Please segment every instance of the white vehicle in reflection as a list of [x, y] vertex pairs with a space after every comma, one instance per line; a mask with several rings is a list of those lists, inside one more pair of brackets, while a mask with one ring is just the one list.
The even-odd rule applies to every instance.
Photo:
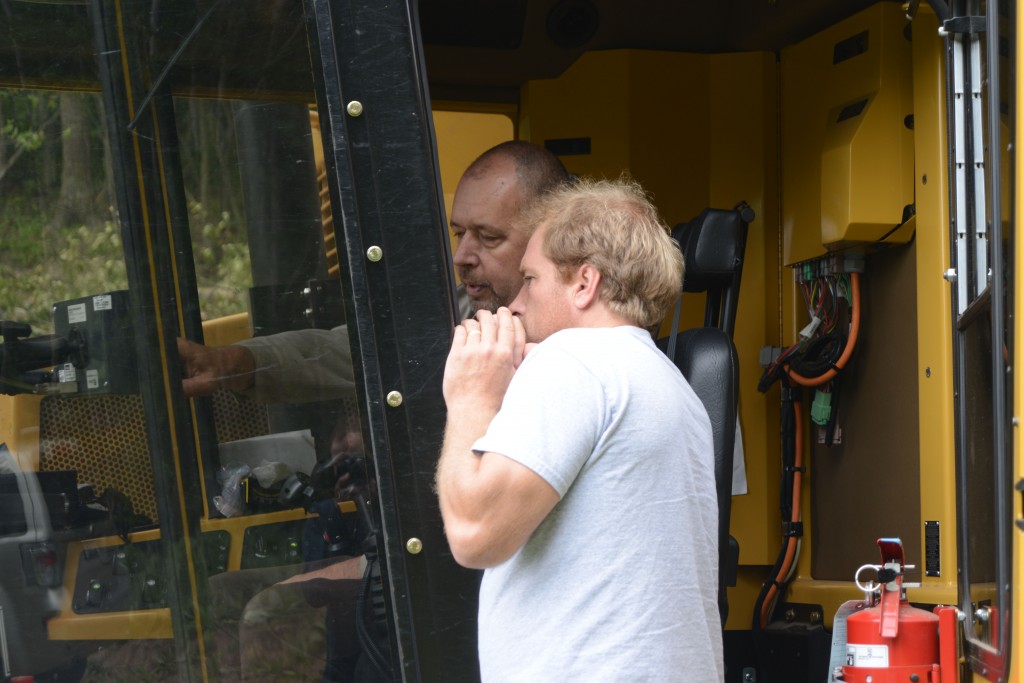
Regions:
[[76, 473], [72, 471], [38, 472], [23, 472], [5, 444], [0, 443], [0, 565], [5, 569], [0, 576], [0, 656], [2, 660], [2, 681], [16, 680], [20, 677], [33, 677], [26, 680], [70, 682], [78, 680], [85, 671], [85, 652], [95, 648], [95, 644], [70, 641], [50, 640], [47, 636], [47, 621], [59, 613], [65, 593], [62, 583], [65, 545], [75, 526], [90, 526], [94, 511], [80, 502]]

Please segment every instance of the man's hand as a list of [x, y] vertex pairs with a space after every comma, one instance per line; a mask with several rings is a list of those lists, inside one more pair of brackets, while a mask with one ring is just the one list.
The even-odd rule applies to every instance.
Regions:
[[500, 408], [507, 389], [528, 348], [522, 323], [505, 308], [499, 308], [495, 315], [480, 310], [476, 320], [467, 320], [457, 327], [445, 370], [444, 394], [448, 410], [447, 426], [436, 478], [437, 491], [449, 544], [457, 561], [467, 567], [481, 568], [492, 567], [505, 561], [521, 547], [559, 499], [557, 492], [540, 476], [512, 459], [493, 453], [476, 454], [472, 450], [473, 443], [483, 435]]
[[499, 409], [506, 390], [525, 353], [525, 331], [521, 321], [503, 306], [494, 314], [484, 310], [478, 312], [475, 319], [466, 320], [456, 328], [444, 375], [443, 392], [449, 411], [463, 407], [488, 413], [492, 417]]
[[234, 391], [243, 391], [252, 387], [254, 379], [255, 362], [251, 353], [242, 346], [207, 347], [183, 338], [177, 338], [177, 347], [183, 370], [183, 389], [186, 396], [191, 397], [210, 395], [222, 388]]

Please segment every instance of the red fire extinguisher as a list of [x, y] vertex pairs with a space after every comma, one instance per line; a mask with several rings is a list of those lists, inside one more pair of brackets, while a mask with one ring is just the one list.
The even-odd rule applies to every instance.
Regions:
[[868, 589], [881, 591], [878, 604], [850, 615], [847, 620], [846, 662], [842, 669], [842, 680], [846, 683], [955, 683], [957, 678], [956, 661], [956, 641], [957, 617], [955, 607], [940, 606], [931, 612], [913, 607], [908, 603], [903, 585], [904, 563], [903, 547], [899, 538], [884, 538], [877, 541], [882, 557], [881, 567], [877, 567], [877, 585]]

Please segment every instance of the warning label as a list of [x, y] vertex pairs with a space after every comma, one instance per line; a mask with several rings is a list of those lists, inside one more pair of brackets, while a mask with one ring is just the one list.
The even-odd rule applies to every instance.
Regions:
[[852, 667], [875, 668], [884, 668], [888, 667], [889, 661], [888, 645], [869, 645], [847, 644], [847, 650], [846, 665]]
[[98, 295], [93, 297], [93, 311], [111, 310], [113, 306], [112, 296], [108, 294]]
[[87, 319], [86, 304], [84, 303], [75, 304], [69, 305], [67, 309], [68, 323], [71, 324], [84, 323]]

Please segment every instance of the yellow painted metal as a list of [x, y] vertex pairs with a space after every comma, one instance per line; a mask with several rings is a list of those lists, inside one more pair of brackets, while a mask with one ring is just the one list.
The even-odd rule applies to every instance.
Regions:
[[[1020, 368], [1024, 368], [1024, 269], [1024, 241], [1017, 232], [1021, 226], [1018, 214], [1003, 214], [1013, 222], [1013, 252], [1014, 273], [1012, 301], [1015, 305], [1012, 324], [1013, 354], [1012, 362], [1017, 376], [1010, 399], [1014, 425], [1012, 433], [1013, 481], [1017, 485], [1024, 480], [1024, 449], [1022, 441], [1020, 420], [1024, 403], [1024, 384], [1020, 376]], [[1024, 681], [1024, 620], [1020, 619], [1024, 612], [1024, 529], [1019, 525], [1024, 523], [1024, 493], [1017, 492], [1012, 498], [1013, 519], [1011, 556], [1012, 562], [1011, 592], [1013, 624], [1010, 640], [1010, 669], [1007, 681]], [[1016, 64], [1010, 75], [1017, 80], [1013, 87], [1017, 101], [1012, 109], [1018, 116], [1014, 131], [1014, 150], [1024, 149], [1024, 126], [1020, 120], [1020, 112], [1024, 110], [1024, 52], [1020, 48], [1020, 40], [1024, 33], [1024, 12], [1015, 11], [1016, 23], [1014, 34], [1018, 42], [1011, 54], [1016, 56]], [[1013, 206], [1020, 207], [1024, 197], [1024, 157], [1018, 152], [1014, 158]]]
[[22, 394], [13, 396], [0, 394], [0, 443], [6, 444], [22, 471], [38, 471], [40, 447], [39, 438], [39, 406], [43, 396]]
[[709, 203], [711, 157], [709, 88], [711, 56], [631, 50], [586, 53], [559, 78], [527, 82], [521, 90], [519, 137], [538, 143], [566, 138], [590, 138], [591, 153], [561, 157], [570, 172], [583, 176], [615, 178], [626, 171], [644, 186], [670, 225], [695, 217]]
[[88, 640], [93, 641], [116, 640], [168, 639], [173, 637], [169, 608], [101, 614], [75, 615], [61, 614], [47, 622], [48, 634], [51, 640]]
[[913, 23], [914, 108], [916, 217], [918, 376], [921, 520], [939, 522], [940, 558], [940, 577], [922, 577], [923, 587], [944, 596], [943, 602], [955, 604], [957, 594], [956, 501], [953, 387], [951, 297], [949, 285], [942, 276], [949, 263], [948, 167], [944, 41], [938, 34], [938, 21], [932, 12], [922, 7]]
[[[76, 614], [72, 607], [72, 590], [66, 590], [60, 614], [47, 623], [49, 637], [54, 640], [108, 640], [173, 638], [169, 609], [163, 608], [93, 614]], [[245, 532], [249, 527], [299, 520], [309, 516], [302, 508], [296, 508], [252, 516], [207, 519], [201, 520], [201, 532], [226, 531], [231, 537], [227, 566], [228, 572], [241, 569], [242, 551]], [[64, 586], [75, 586], [79, 558], [83, 550], [115, 546], [124, 543], [119, 537], [111, 536], [74, 542], [68, 545], [64, 574]], [[130, 542], [154, 541], [160, 538], [159, 529], [129, 534]], [[350, 500], [337, 503], [342, 514], [353, 514], [357, 512], [356, 504]]]
[[251, 323], [249, 313], [243, 312], [203, 322], [203, 329], [204, 341], [207, 346], [224, 346], [251, 337]]
[[[782, 142], [785, 243], [785, 264], [791, 264], [820, 256], [827, 250], [874, 242], [902, 222], [903, 209], [913, 202], [913, 132], [903, 123], [911, 111], [910, 43], [903, 37], [904, 20], [899, 5], [881, 2], [797, 44], [781, 51]], [[852, 56], [843, 58], [844, 45]]]
[[[770, 399], [755, 390], [762, 371], [757, 362], [761, 346], [779, 340], [779, 296], [778, 217], [776, 71], [774, 55], [757, 53], [715, 56], [709, 59], [708, 135], [709, 143], [709, 184], [706, 205], [729, 208], [742, 198], [755, 210], [756, 218], [749, 228], [734, 340], [740, 360], [740, 413], [748, 493], [733, 497], [731, 532], [739, 543], [741, 564], [767, 564], [774, 561], [780, 520], [777, 498], [779, 452], [777, 399]], [[748, 628], [753, 600], [745, 610], [733, 612], [740, 618], [729, 621], [737, 628]]]
[[[169, 608], [95, 614], [76, 614], [72, 607], [72, 590], [65, 590], [60, 614], [46, 622], [50, 640], [117, 640], [169, 638], [173, 637]], [[111, 536], [68, 543], [64, 572], [64, 586], [75, 586], [80, 554], [85, 550], [119, 545], [124, 542], [120, 537]], [[130, 542], [154, 541], [160, 537], [158, 529], [129, 534]]]

